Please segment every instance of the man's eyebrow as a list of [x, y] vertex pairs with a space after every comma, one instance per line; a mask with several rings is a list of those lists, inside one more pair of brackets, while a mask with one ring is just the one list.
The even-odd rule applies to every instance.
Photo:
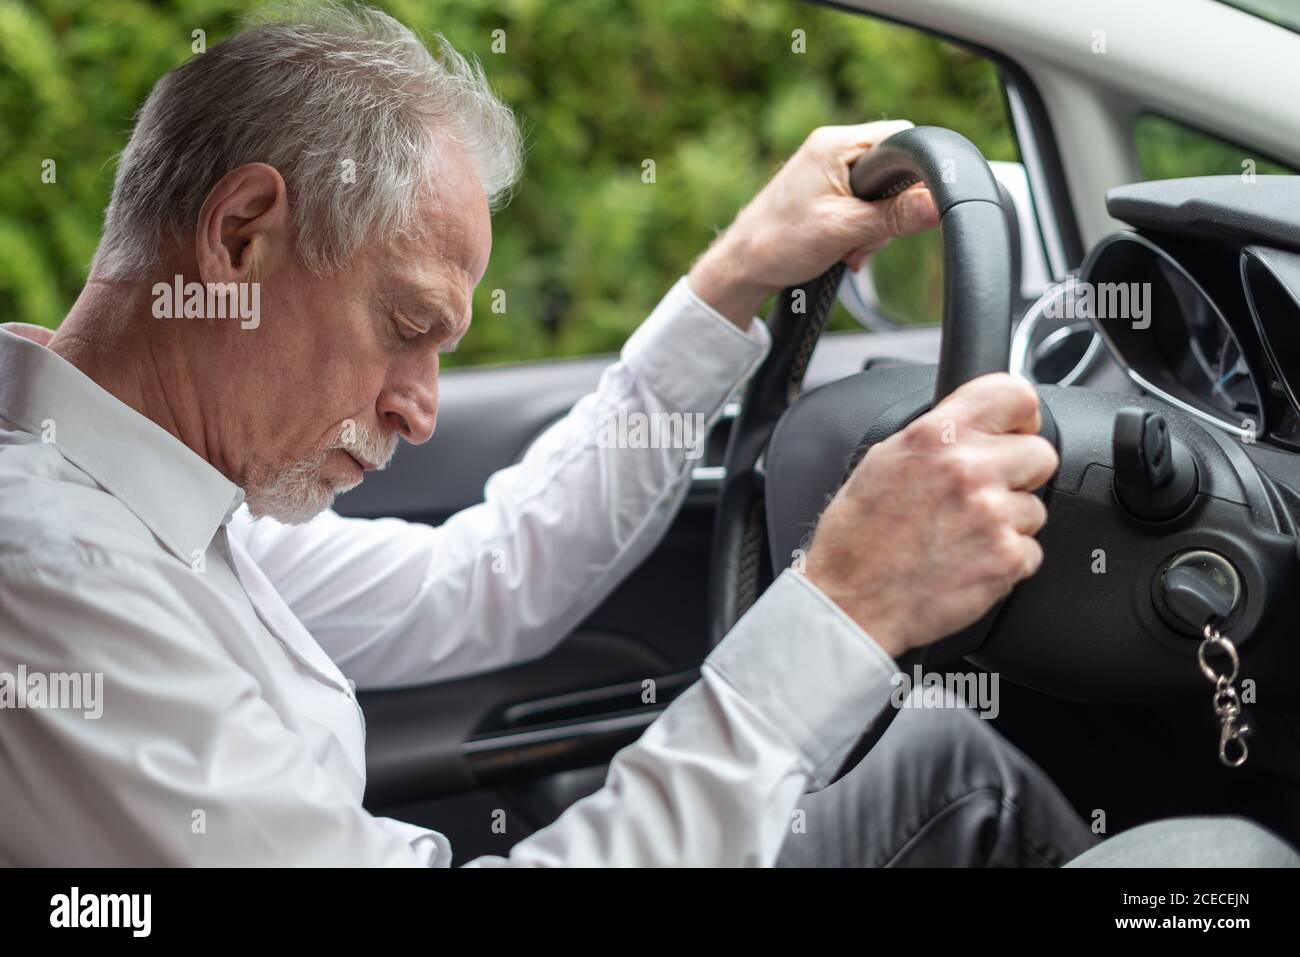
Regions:
[[430, 332], [437, 332], [442, 337], [452, 336], [463, 324], [457, 305], [440, 292], [409, 284], [400, 284], [393, 290], [392, 295], [398, 310], [411, 319], [427, 324]]

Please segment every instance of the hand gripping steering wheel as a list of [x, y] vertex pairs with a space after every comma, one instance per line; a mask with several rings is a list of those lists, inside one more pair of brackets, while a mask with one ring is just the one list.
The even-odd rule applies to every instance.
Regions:
[[[930, 190], [939, 213], [944, 253], [944, 305], [939, 363], [933, 389], [895, 402], [874, 420], [850, 460], [824, 464], [844, 476], [872, 444], [887, 437], [966, 382], [983, 374], [1008, 370], [1011, 326], [1010, 236], [996, 181], [981, 152], [959, 133], [936, 127], [914, 127], [885, 139], [860, 158], [850, 170], [853, 194], [867, 201], [884, 199], [922, 181]], [[782, 420], [797, 402], [808, 363], [834, 302], [845, 265], [839, 263], [811, 282], [782, 291], [766, 320], [773, 339], [770, 355], [751, 379], [727, 446], [711, 556], [711, 640], [715, 645], [732, 629], [771, 579], [764, 553], [772, 549], [772, 568], [788, 567], [794, 557], [767, 531], [782, 527], [786, 503], [766, 489], [767, 467], [778, 456], [800, 455], [798, 427]], [[840, 772], [852, 767], [877, 740], [894, 712], [889, 707], [870, 727]], [[905, 672], [925, 656], [913, 651], [899, 662]], [[966, 643], [947, 639], [950, 653], [961, 654]]]

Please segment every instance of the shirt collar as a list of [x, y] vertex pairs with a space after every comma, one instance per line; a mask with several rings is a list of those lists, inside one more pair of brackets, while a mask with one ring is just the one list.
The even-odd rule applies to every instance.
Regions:
[[169, 550], [188, 563], [207, 548], [217, 531], [243, 502], [243, 492], [209, 463], [160, 426], [121, 402], [60, 356], [42, 346], [0, 328], [0, 417], [54, 445], [66, 460], [89, 475], [144, 522]]

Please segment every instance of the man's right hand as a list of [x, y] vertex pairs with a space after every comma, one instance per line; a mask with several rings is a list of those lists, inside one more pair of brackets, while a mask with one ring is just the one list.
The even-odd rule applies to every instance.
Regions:
[[1003, 372], [969, 381], [900, 432], [872, 447], [821, 516], [807, 559], [805, 576], [845, 611], [892, 657], [934, 642], [973, 623], [1020, 581], [1036, 572], [1044, 555], [1034, 537], [1046, 520], [1046, 508], [1033, 492], [1055, 472], [1059, 457], [1050, 443], [1036, 434], [1040, 427], [1037, 395], [1030, 385]]

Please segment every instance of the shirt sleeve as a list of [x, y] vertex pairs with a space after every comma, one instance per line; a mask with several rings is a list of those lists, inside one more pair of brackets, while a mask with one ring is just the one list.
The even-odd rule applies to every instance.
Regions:
[[[414, 846], [363, 809], [353, 793], [323, 771], [304, 736], [286, 724], [256, 680], [223, 650], [222, 641], [193, 602], [193, 585], [183, 594], [168, 576], [191, 574], [184, 566], [148, 567], [117, 556], [96, 555], [89, 561], [73, 560], [6, 571], [0, 582], [0, 671], [16, 680], [18, 675], [81, 675], [81, 707], [16, 707], [13, 700], [0, 714], [0, 806], [6, 807], [6, 826], [0, 830], [0, 865], [30, 862], [61, 866], [155, 866], [420, 865]], [[59, 840], [50, 841], [49, 828], [59, 828]]]
[[[0, 580], [0, 673], [103, 675], [103, 687], [79, 708], [28, 707], [6, 710], [0, 725], [0, 797], [10, 814], [0, 837], [0, 865], [37, 861], [50, 865], [413, 866], [425, 863], [414, 847], [423, 833], [406, 834], [367, 813], [349, 792], [322, 771], [302, 736], [285, 724], [255, 680], [224, 653], [218, 639], [166, 575], [189, 573], [179, 566], [163, 573], [111, 556], [93, 565], [35, 566]], [[618, 753], [604, 789], [572, 806], [554, 824], [519, 843], [507, 858], [480, 858], [473, 866], [770, 866], [790, 831], [794, 805], [809, 784], [825, 785], [865, 725], [888, 700], [894, 662], [814, 585], [786, 571], [706, 661], [701, 680], [674, 702], [637, 743]], [[47, 831], [52, 820], [61, 828], [57, 859], [51, 858]]]
[[387, 688], [428, 683], [497, 668], [544, 655], [585, 618], [644, 559], [662, 538], [688, 491], [694, 452], [681, 443], [661, 442], [655, 447], [619, 447], [602, 436], [602, 429], [637, 416], [675, 416], [711, 428], [730, 393], [761, 363], [770, 342], [765, 326], [755, 319], [746, 333], [697, 298], [683, 276], [626, 344], [619, 360], [604, 372], [597, 389], [539, 437], [519, 463], [496, 473], [486, 482], [484, 502], [458, 513], [437, 529], [394, 519], [346, 519], [331, 511], [300, 527], [237, 516], [231, 528], [289, 606], [345, 674], [361, 688]]
[[518, 843], [508, 857], [485, 857], [470, 862], [470, 866], [771, 866], [792, 829], [795, 805], [808, 786], [824, 787], [868, 724], [888, 702], [896, 667], [887, 654], [819, 589], [793, 571], [784, 572], [704, 663], [700, 680], [673, 702], [636, 742], [615, 756], [604, 788], [570, 807], [555, 823]]

